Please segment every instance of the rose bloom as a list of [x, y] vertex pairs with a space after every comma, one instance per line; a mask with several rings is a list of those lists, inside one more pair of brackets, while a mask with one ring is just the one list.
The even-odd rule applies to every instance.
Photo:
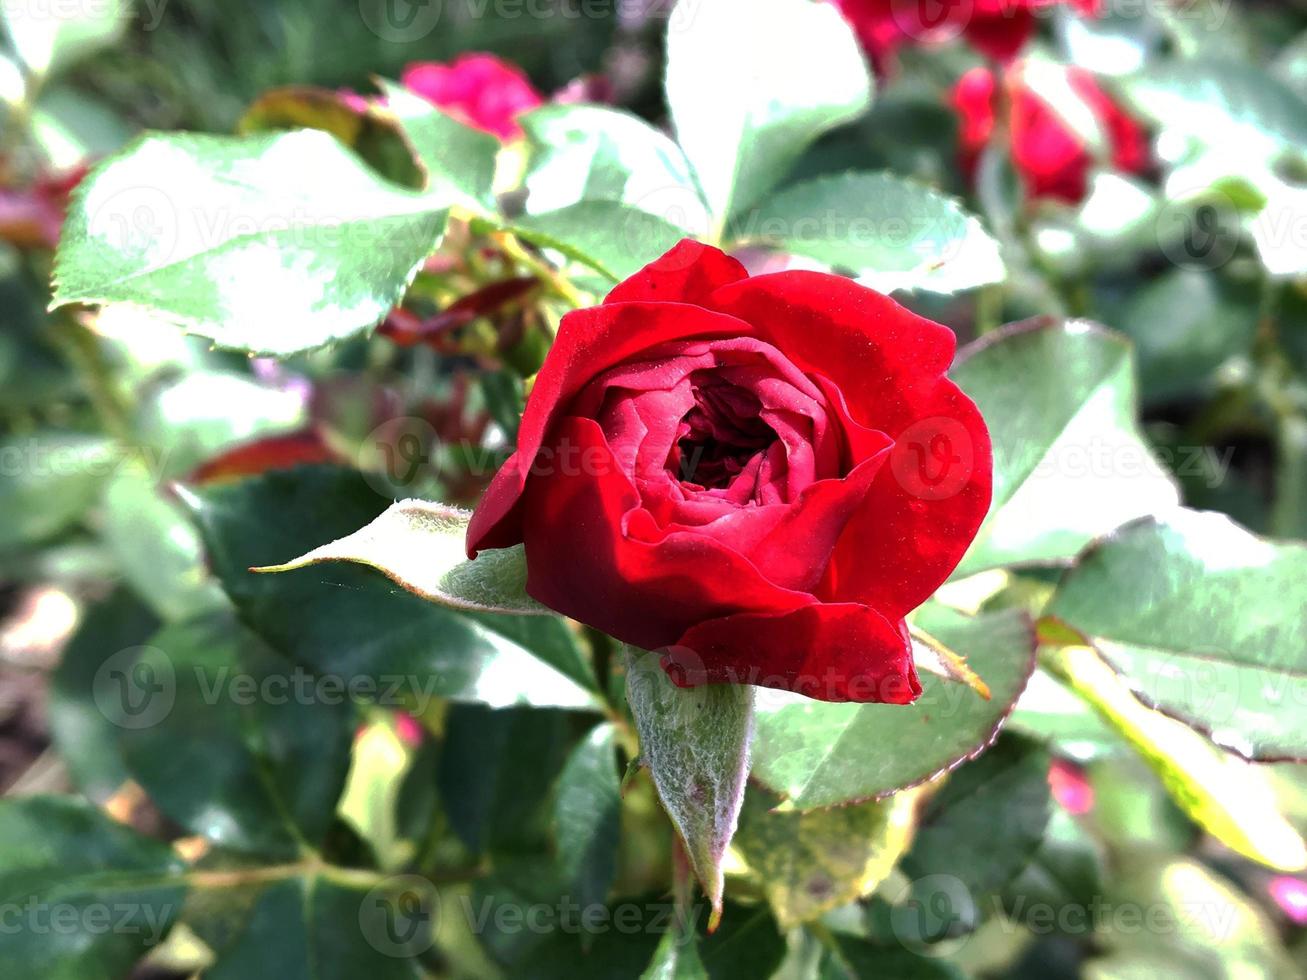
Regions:
[[408, 89], [431, 102], [462, 122], [505, 140], [520, 136], [522, 131], [516, 120], [518, 115], [541, 106], [545, 100], [518, 67], [487, 53], [466, 53], [447, 64], [428, 62], [409, 64], [403, 72], [401, 82]]
[[946, 40], [962, 34], [975, 49], [989, 58], [1002, 62], [1010, 61], [1021, 51], [1034, 33], [1038, 12], [1061, 3], [1068, 4], [1083, 14], [1093, 16], [1099, 14], [1100, 0], [836, 0], [845, 18], [855, 29], [863, 46], [880, 68], [901, 45], [941, 39]]
[[545, 605], [629, 643], [659, 652], [675, 683], [742, 682], [793, 690], [821, 700], [908, 703], [921, 693], [903, 617], [930, 596], [955, 567], [977, 531], [991, 500], [990, 438], [976, 407], [945, 376], [956, 346], [953, 332], [846, 278], [801, 270], [754, 276], [719, 250], [688, 240], [613, 289], [601, 306], [569, 313], [529, 395], [516, 451], [496, 475], [468, 527], [468, 553], [525, 543], [528, 592]]
[[[1012, 71], [1005, 76], [1011, 108], [1011, 147], [1013, 163], [1032, 197], [1057, 199], [1075, 205], [1087, 195], [1088, 176], [1096, 160], [1078, 136], [1021, 79], [1020, 71]], [[1131, 174], [1143, 174], [1150, 165], [1148, 138], [1143, 128], [1111, 99], [1087, 71], [1072, 66], [1066, 69], [1068, 83], [1094, 114], [1110, 146], [1112, 165], [1119, 171]], [[961, 148], [963, 169], [973, 174], [980, 154], [989, 143], [996, 127], [996, 85], [993, 73], [983, 67], [966, 72], [955, 88], [951, 99], [961, 118]]]

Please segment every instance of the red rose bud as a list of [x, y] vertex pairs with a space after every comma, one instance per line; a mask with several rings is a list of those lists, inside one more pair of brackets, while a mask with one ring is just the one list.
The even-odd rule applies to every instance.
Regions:
[[1035, 31], [1037, 14], [1042, 10], [1061, 4], [1070, 6], [1089, 17], [1099, 14], [1100, 0], [836, 0], [844, 16], [856, 31], [864, 48], [880, 69], [902, 45], [948, 41], [962, 35], [979, 52], [992, 59], [1003, 62], [1010, 61], [1018, 55]]
[[21, 189], [0, 187], [0, 239], [22, 248], [54, 249], [58, 243], [68, 203], [72, 192], [89, 170], [89, 165], [82, 165], [62, 173], [44, 175], [27, 187]]
[[[1082, 201], [1087, 194], [1089, 173], [1096, 162], [1088, 147], [1036, 93], [1023, 82], [1020, 70], [1013, 70], [1005, 76], [1011, 108], [1010, 125], [1013, 163], [1033, 198], [1052, 198], [1073, 204]], [[1110, 149], [1110, 163], [1117, 171], [1141, 175], [1149, 166], [1148, 138], [1143, 128], [1124, 112], [1084, 69], [1070, 67], [1065, 69], [1068, 84], [1098, 121]], [[966, 72], [953, 91], [953, 103], [961, 117], [961, 149], [963, 169], [973, 174], [981, 152], [989, 144], [996, 127], [997, 96], [994, 74], [983, 67]]]
[[1075, 815], [1083, 815], [1091, 811], [1094, 805], [1094, 790], [1082, 767], [1072, 762], [1055, 757], [1051, 762], [1048, 777], [1052, 796], [1064, 809]]
[[464, 123], [507, 140], [520, 136], [522, 131], [516, 120], [517, 116], [542, 105], [544, 100], [520, 69], [489, 54], [467, 52], [448, 64], [428, 62], [409, 64], [400, 79], [405, 87], [436, 105]]
[[974, 405], [945, 376], [956, 346], [953, 332], [846, 278], [793, 270], [753, 277], [722, 251], [688, 240], [613, 289], [601, 306], [567, 314], [528, 399], [516, 452], [497, 473], [468, 527], [468, 553], [525, 543], [529, 594], [552, 608], [627, 642], [663, 653], [663, 666], [678, 684], [742, 682], [796, 691], [821, 700], [908, 703], [920, 693], [903, 618], [946, 580], [970, 544], [990, 504], [992, 468], [989, 435]]

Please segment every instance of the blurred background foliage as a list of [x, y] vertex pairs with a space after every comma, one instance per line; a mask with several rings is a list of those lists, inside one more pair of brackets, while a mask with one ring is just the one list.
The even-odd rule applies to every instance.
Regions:
[[[672, 840], [648, 781], [630, 780], [615, 799], [616, 759], [633, 756], [621, 721], [594, 727], [590, 689], [620, 689], [622, 676], [606, 639], [548, 627], [516, 633], [423, 604], [354, 568], [333, 573], [330, 603], [303, 578], [268, 587], [242, 581], [247, 565], [287, 559], [373, 519], [389, 497], [416, 495], [469, 504], [513, 437], [523, 388], [564, 305], [535, 258], [469, 226], [454, 227], [404, 303], [420, 321], [465, 304], [438, 344], [402, 342], [412, 322], [393, 314], [383, 332], [277, 360], [221, 351], [140, 313], [47, 310], [52, 254], [69, 188], [82, 168], [147, 129], [218, 133], [324, 122], [307, 98], [247, 111], [267, 91], [288, 85], [368, 92], [412, 63], [486, 50], [520, 65], [545, 96], [579, 85], [665, 129], [663, 23], [657, 4], [535, 4], [555, 14], [528, 17], [517, 4], [445, 0], [438, 30], [398, 43], [369, 28], [372, 0], [127, 0], [88, 5], [85, 19], [46, 37], [5, 4], [10, 52], [0, 67], [0, 555], [0, 786], [10, 798], [78, 791], [95, 804], [46, 801], [0, 820], [0, 850], [20, 852], [38, 830], [68, 835], [70, 853], [21, 870], [23, 882], [68, 878], [92, 898], [104, 884], [89, 851], [164, 882], [135, 897], [137, 911], [177, 906], [168, 883], [184, 859], [194, 889], [166, 943], [145, 948], [136, 933], [69, 953], [77, 937], [36, 936], [49, 976], [354, 976], [386, 966], [385, 976], [640, 977], [653, 959], [668, 977], [1291, 977], [1307, 971], [1307, 878], [1272, 868], [1277, 808], [1299, 833], [1307, 831], [1307, 769], [1293, 761], [1242, 768], [1133, 701], [1113, 724], [1069, 691], [1095, 685], [1082, 663], [1049, 661], [1035, 676], [998, 745], [919, 800], [921, 827], [909, 842], [884, 804], [776, 814], [767, 809], [780, 764], [764, 757], [742, 821], [723, 926], [683, 964], [653, 936], [486, 929], [474, 937], [459, 910], [553, 902], [559, 894], [667, 898]], [[1195, 508], [1224, 512], [1257, 533], [1307, 538], [1307, 252], [1300, 199], [1307, 177], [1307, 6], [1301, 2], [1155, 2], [1087, 20], [1062, 11], [1041, 20], [1030, 62], [1083, 65], [1145, 125], [1164, 164], [1129, 179], [1096, 173], [1084, 202], [1031, 201], [1001, 150], [982, 155], [973, 177], [957, 164], [965, 140], [952, 92], [981, 58], [962, 43], [906, 49], [882, 76], [872, 112], [823, 136], [795, 163], [790, 181], [882, 168], [962, 197], [1004, 248], [1008, 279], [962, 292], [901, 297], [969, 341], [1026, 316], [1096, 319], [1132, 339], [1144, 435]], [[126, 733], [97, 698], [110, 657], [146, 644], [166, 647], [175, 669], [270, 671], [278, 659], [343, 676], [440, 668], [440, 697], [402, 712], [365, 706], [219, 718], [182, 684], [170, 724]], [[388, 876], [414, 866], [441, 885], [437, 942], [411, 961], [323, 939], [342, 922], [354, 925], [375, 889], [422, 888]], [[1157, 234], [1198, 185], [1219, 191], [1215, 247], [1188, 261]], [[1279, 193], [1300, 225], [1278, 257], [1232, 227]], [[1058, 574], [1019, 571], [985, 598], [987, 614], [1043, 608]], [[265, 866], [295, 868], [252, 888], [225, 889], [227, 877]], [[298, 481], [278, 473], [231, 481], [293, 460], [322, 465]], [[296, 865], [307, 837], [332, 871]], [[1165, 66], [1216, 65], [1201, 84]], [[259, 792], [270, 763], [286, 792]], [[587, 860], [555, 862], [561, 840]], [[557, 829], [579, 811], [588, 820], [568, 836]], [[797, 37], [793, 57], [823, 64]], [[560, 819], [560, 792], [583, 803]], [[524, 283], [487, 297], [486, 284]], [[1278, 147], [1260, 155], [1250, 132]]]

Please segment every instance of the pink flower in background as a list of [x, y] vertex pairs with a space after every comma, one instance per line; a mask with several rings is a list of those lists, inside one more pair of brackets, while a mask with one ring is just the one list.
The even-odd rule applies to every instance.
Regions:
[[519, 115], [542, 105], [545, 100], [519, 68], [492, 55], [483, 53], [466, 53], [449, 63], [424, 62], [409, 64], [400, 79], [405, 87], [436, 105], [464, 123], [507, 140], [521, 135], [522, 131], [516, 120]]
[[1268, 890], [1272, 898], [1289, 919], [1297, 925], [1307, 925], [1307, 882], [1293, 876], [1277, 876], [1268, 884]]
[[1054, 798], [1065, 810], [1074, 815], [1082, 815], [1091, 811], [1094, 804], [1094, 791], [1082, 768], [1074, 763], [1061, 759], [1054, 759], [1051, 763], [1048, 776], [1051, 792]]

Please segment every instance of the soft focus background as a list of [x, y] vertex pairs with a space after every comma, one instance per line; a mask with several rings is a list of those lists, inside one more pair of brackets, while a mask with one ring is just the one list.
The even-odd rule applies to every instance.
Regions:
[[[398, 181], [413, 165], [366, 109], [379, 77], [394, 79], [502, 139], [499, 182], [524, 166], [517, 113], [550, 102], [616, 105], [663, 129], [664, 4], [577, 0], [0, 0], [7, 38], [0, 68], [0, 786], [6, 797], [78, 793], [199, 869], [185, 920], [163, 944], [136, 940], [28, 977], [351, 977], [349, 952], [332, 951], [330, 919], [304, 927], [293, 895], [253, 890], [302, 855], [294, 841], [250, 841], [284, 818], [250, 787], [286, 776], [258, 762], [281, 739], [350, 767], [344, 800], [306, 790], [297, 799], [341, 868], [424, 866], [441, 883], [440, 940], [422, 951], [421, 968], [433, 977], [639, 977], [657, 943], [604, 933], [599, 954], [564, 929], [469, 921], [462, 911], [555, 902], [536, 846], [556, 820], [552, 787], [586, 725], [566, 711], [493, 710], [455, 698], [344, 697], [329, 725], [257, 694], [253, 705], [176, 702], [172, 726], [120, 745], [134, 714], [113, 671], [147, 691], [171, 682], [137, 655], [165, 627], [173, 663], [215, 664], [222, 644], [254, 643], [192, 625], [227, 605], [218, 581], [240, 563], [221, 547], [277, 533], [303, 550], [367, 522], [390, 497], [416, 494], [471, 505], [513, 436], [516, 407], [569, 286], [500, 238], [458, 225], [379, 333], [280, 360], [224, 352], [140, 313], [47, 310], [53, 255], [69, 194], [88, 167], [149, 129], [228, 134], [310, 126], [332, 131]], [[872, 112], [825, 134], [793, 165], [791, 181], [884, 169], [956, 195], [1001, 246], [1007, 279], [952, 293], [903, 293], [897, 298], [973, 340], [1015, 320], [1054, 315], [1100, 321], [1132, 340], [1143, 435], [1192, 507], [1226, 513], [1259, 535], [1307, 538], [1307, 4], [1299, 0], [1108, 0], [1098, 5], [1041, 3], [1019, 39], [973, 36], [945, 20], [917, 29], [905, 5], [842, 4], [876, 70]], [[866, 977], [1291, 977], [1307, 972], [1307, 878], [1242, 856], [1175, 802], [1192, 778], [1216, 798], [1242, 791], [1199, 765], [1172, 779], [1041, 673], [997, 748], [958, 775], [942, 831], [859, 905], [847, 901], [807, 934], [897, 937], [901, 955], [842, 967]], [[403, 595], [372, 606], [359, 578], [341, 572], [338, 604], [277, 609], [287, 633], [332, 651], [331, 670], [344, 677], [380, 642], [421, 664], [419, 636], [449, 634], [451, 672], [474, 627], [420, 618]], [[821, 891], [823, 881], [780, 867], [740, 880], [704, 975], [812, 979], [842, 975], [758, 908], [769, 875]], [[620, 855], [586, 895], [667, 895], [670, 839], [647, 784], [633, 781], [622, 806]], [[0, 852], [39, 848], [43, 827], [110, 849], [105, 829], [57, 809], [43, 822], [0, 821]], [[1307, 831], [1307, 768], [1281, 761], [1258, 767], [1258, 784], [1298, 832]], [[204, 861], [214, 843], [289, 855], [233, 890]], [[54, 949], [77, 933], [13, 903], [0, 906], [0, 977], [17, 926]], [[249, 512], [293, 510], [296, 527], [267, 528], [225, 512], [221, 490], [243, 474], [265, 474]], [[797, 264], [851, 267], [841, 250], [820, 244], [784, 257], [758, 246], [741, 249], [755, 271]], [[825, 72], [822, 44], [795, 35], [783, 57], [796, 78]], [[364, 475], [293, 484], [266, 477], [298, 463], [343, 465]], [[806, 862], [839, 878], [844, 846], [812, 836]], [[449, 64], [474, 51], [515, 66], [474, 59], [457, 82], [418, 64]], [[553, 671], [519, 684], [560, 685], [545, 703], [567, 708], [571, 679]], [[1043, 398], [1048, 362], [1004, 383]], [[152, 235], [149, 181], [139, 186], [138, 234]], [[71, 851], [46, 871], [56, 883], [90, 859]], [[1086, 446], [1085, 467], [1142, 465]], [[605, 679], [612, 652], [591, 636], [587, 655]], [[889, 913], [909, 891], [917, 905], [911, 929]], [[1024, 595], [1045, 595], [1055, 574], [1023, 576]], [[359, 903], [323, 889], [351, 923]], [[386, 633], [390, 616], [413, 624], [409, 637]], [[215, 949], [236, 949], [226, 967], [210, 970]], [[701, 98], [711, 106], [718, 82], [707, 76]], [[124, 867], [165, 859], [141, 850]]]

